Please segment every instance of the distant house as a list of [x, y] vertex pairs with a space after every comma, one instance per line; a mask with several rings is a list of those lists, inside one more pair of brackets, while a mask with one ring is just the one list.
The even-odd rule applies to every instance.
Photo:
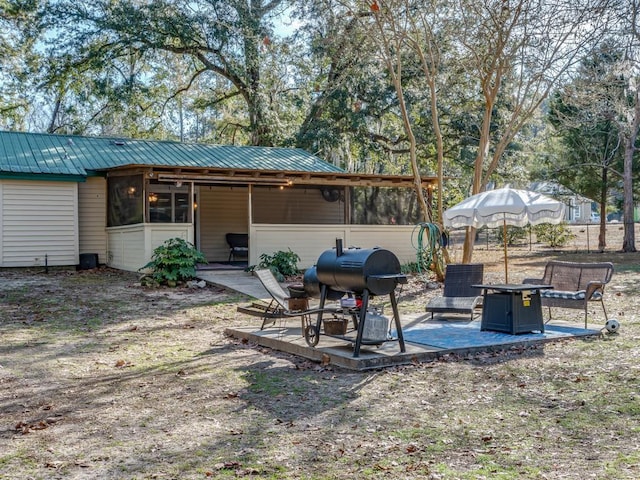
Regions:
[[559, 184], [552, 182], [534, 182], [529, 187], [530, 190], [550, 196], [564, 203], [567, 207], [565, 211], [566, 219], [567, 223], [592, 223], [592, 207], [593, 201], [574, 192]]
[[[258, 263], [261, 254], [290, 249], [301, 256], [301, 268], [311, 266], [323, 251], [335, 245], [335, 238], [342, 238], [345, 245], [366, 248], [377, 246], [390, 249], [404, 262], [414, 261], [415, 250], [412, 244], [413, 225], [352, 225], [350, 195], [354, 188], [369, 186], [413, 188], [413, 177], [348, 173], [300, 149], [207, 145], [172, 142], [56, 135], [0, 131], [0, 267], [59, 266], [78, 265], [83, 254], [97, 256], [99, 263], [135, 272], [150, 259], [154, 249], [168, 238], [180, 237], [192, 242], [212, 262], [227, 261], [229, 254], [225, 233], [247, 233], [249, 238], [249, 264]], [[425, 188], [435, 185], [436, 178], [422, 178]]]

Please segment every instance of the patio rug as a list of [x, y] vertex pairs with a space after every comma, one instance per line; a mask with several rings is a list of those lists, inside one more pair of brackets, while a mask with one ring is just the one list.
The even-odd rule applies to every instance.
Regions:
[[600, 330], [587, 329], [575, 327], [546, 324], [544, 333], [524, 333], [515, 335], [492, 331], [480, 331], [480, 320], [471, 322], [453, 322], [449, 321], [425, 322], [403, 329], [404, 339], [409, 342], [446, 349], [450, 349], [491, 346], [540, 340], [545, 340], [581, 336], [590, 336], [599, 334]]

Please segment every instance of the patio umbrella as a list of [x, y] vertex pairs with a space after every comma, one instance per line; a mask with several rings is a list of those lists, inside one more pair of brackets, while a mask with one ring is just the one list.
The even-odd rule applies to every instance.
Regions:
[[479, 228], [483, 226], [494, 228], [503, 225], [505, 272], [505, 283], [508, 283], [507, 236], [506, 231], [506, 225], [523, 227], [529, 224], [534, 225], [544, 223], [559, 223], [564, 220], [565, 212], [565, 204], [547, 196], [531, 191], [506, 188], [490, 190], [471, 196], [447, 210], [443, 214], [444, 226], [452, 228], [471, 227]]

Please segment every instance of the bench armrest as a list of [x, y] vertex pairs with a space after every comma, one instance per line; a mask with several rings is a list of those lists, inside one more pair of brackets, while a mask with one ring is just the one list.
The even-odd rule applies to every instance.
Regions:
[[585, 293], [585, 297], [587, 300], [591, 298], [593, 294], [597, 291], [600, 291], [604, 295], [604, 291], [605, 283], [598, 281], [590, 281], [587, 285], [586, 291]]

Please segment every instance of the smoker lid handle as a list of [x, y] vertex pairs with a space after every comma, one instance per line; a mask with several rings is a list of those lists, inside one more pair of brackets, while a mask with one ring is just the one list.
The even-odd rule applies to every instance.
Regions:
[[407, 282], [407, 276], [403, 274], [384, 274], [380, 275], [371, 275], [367, 278], [380, 279], [382, 280], [387, 279], [395, 279], [399, 282], [397, 283], [406, 284]]

